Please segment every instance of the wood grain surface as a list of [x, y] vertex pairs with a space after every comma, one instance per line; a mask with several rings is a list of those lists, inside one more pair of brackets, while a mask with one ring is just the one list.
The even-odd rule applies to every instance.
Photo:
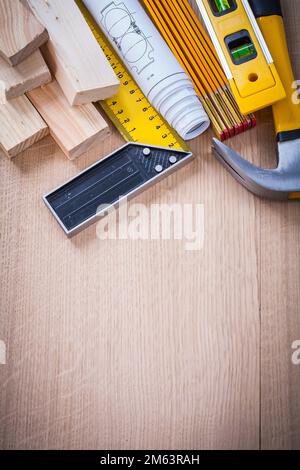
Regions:
[[87, 104], [111, 97], [115, 94], [119, 86], [119, 82], [108, 61], [82, 15], [74, 0], [46, 0], [27, 0], [28, 4], [36, 16], [48, 30], [50, 39], [41, 50], [53, 74], [63, 90], [70, 104], [75, 105]]
[[18, 97], [35, 88], [48, 83], [51, 81], [51, 75], [39, 49], [37, 50], [17, 66], [13, 67], [6, 63], [5, 60], [0, 57], [0, 104], [4, 103], [8, 100]]
[[23, 4], [18, 0], [0, 0], [0, 54], [10, 65], [15, 66], [24, 60], [28, 57], [43, 44], [48, 40], [48, 34], [46, 30], [31, 13], [29, 9], [25, 8]]
[[[185, 241], [162, 241], [98, 240], [95, 225], [68, 241], [41, 201], [42, 195], [120, 145], [123, 141], [114, 130], [112, 136], [104, 141], [101, 155], [91, 152], [73, 162], [68, 161], [49, 136], [14, 160], [0, 159], [1, 185], [0, 199], [1, 247], [0, 337], [7, 345], [7, 364], [0, 366], [0, 447], [7, 449], [136, 449], [217, 449], [300, 448], [300, 366], [291, 365], [292, 342], [300, 338], [300, 207], [298, 203], [279, 204], [260, 200], [248, 193], [215, 161], [210, 152], [211, 130], [190, 145], [197, 158], [191, 164], [139, 196], [135, 201], [148, 205], [156, 203], [204, 204], [204, 245], [202, 250], [194, 252], [185, 251]], [[259, 127], [229, 142], [233, 147], [252, 161], [269, 166], [275, 163], [275, 139], [270, 109], [257, 113]], [[284, 0], [284, 5], [293, 61], [299, 78], [300, 71], [298, 15], [300, 8], [298, 0]]]
[[43, 139], [49, 132], [46, 124], [26, 96], [20, 96], [0, 105], [0, 147], [5, 153], [8, 158], [14, 157], [33, 145], [36, 142]]
[[71, 106], [68, 102], [55, 78], [51, 83], [43, 87], [37, 88], [29, 93], [27, 95], [49, 127], [50, 132], [52, 136], [69, 159], [73, 159], [78, 157], [92, 148], [101, 148], [102, 142], [109, 134], [109, 127], [106, 121], [98, 111], [93, 103], [77, 106]]

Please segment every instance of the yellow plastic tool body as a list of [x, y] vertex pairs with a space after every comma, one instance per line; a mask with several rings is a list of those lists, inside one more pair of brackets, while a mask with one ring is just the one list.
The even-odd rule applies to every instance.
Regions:
[[[242, 112], [246, 114], [259, 110], [285, 98], [286, 94], [277, 70], [273, 62], [268, 64], [257, 36], [245, 10], [241, 0], [236, 0], [237, 9], [220, 16], [215, 16], [210, 5], [210, 0], [202, 0], [204, 5], [232, 76], [232, 78], [228, 77], [231, 88], [237, 102]], [[234, 63], [229, 49], [226, 43], [226, 39], [237, 33], [247, 31], [257, 53], [252, 59], [239, 64]], [[276, 34], [274, 31], [272, 39], [276, 38]]]
[[[273, 15], [264, 17], [258, 19], [258, 23], [270, 50], [284, 86], [287, 95], [285, 99], [273, 105], [273, 113], [276, 132], [278, 134], [284, 132], [294, 131], [300, 128], [300, 103], [297, 104], [297, 96], [293, 97], [296, 91], [293, 85], [295, 80], [290, 59], [286, 38], [284, 25], [282, 17]], [[289, 200], [300, 200], [300, 192], [289, 194]]]
[[274, 16], [262, 17], [257, 20], [266, 41], [281, 79], [287, 95], [285, 99], [273, 105], [273, 111], [276, 133], [291, 131], [298, 129], [300, 129], [300, 104], [296, 104], [295, 99], [293, 96], [296, 92], [295, 88], [292, 87], [295, 80], [290, 59], [286, 38], [283, 20], [281, 16], [273, 15]]

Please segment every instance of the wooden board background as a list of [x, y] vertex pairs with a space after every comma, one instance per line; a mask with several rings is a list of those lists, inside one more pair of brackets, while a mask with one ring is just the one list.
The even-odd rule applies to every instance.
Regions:
[[[98, 241], [95, 227], [89, 228], [71, 241], [65, 238], [41, 201], [41, 195], [96, 160], [97, 155], [91, 153], [75, 162], [68, 161], [49, 136], [13, 161], [0, 158], [1, 185], [0, 202], [1, 245], [0, 338], [7, 344], [7, 365], [0, 365], [0, 447], [7, 449], [89, 448], [110, 449], [219, 449], [300, 448], [300, 367], [291, 364], [291, 343], [300, 338], [300, 207], [298, 203], [285, 204], [260, 201], [241, 188], [219, 165], [210, 154], [211, 132], [191, 144], [197, 159], [190, 165], [140, 196], [138, 203], [203, 203], [205, 210], [205, 242], [200, 252], [186, 252], [182, 241]], [[270, 109], [258, 114], [258, 128], [232, 141], [231, 145], [257, 163], [272, 165], [274, 161], [274, 133]], [[300, 7], [298, 0], [283, 0], [293, 63], [300, 79], [300, 31], [297, 24]], [[115, 131], [102, 147], [103, 156], [123, 143]]]

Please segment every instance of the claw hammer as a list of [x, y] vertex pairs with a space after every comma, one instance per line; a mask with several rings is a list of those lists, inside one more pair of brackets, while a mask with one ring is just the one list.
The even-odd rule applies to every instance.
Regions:
[[238, 181], [250, 191], [258, 196], [277, 200], [300, 199], [300, 104], [294, 96], [295, 92], [293, 85], [295, 80], [289, 55], [283, 20], [280, 0], [248, 0], [266, 41], [287, 94], [286, 98], [274, 104], [272, 108], [278, 145], [278, 165], [276, 169], [263, 169], [252, 164], [228, 147], [217, 140], [213, 139], [212, 149], [216, 157], [234, 177]]

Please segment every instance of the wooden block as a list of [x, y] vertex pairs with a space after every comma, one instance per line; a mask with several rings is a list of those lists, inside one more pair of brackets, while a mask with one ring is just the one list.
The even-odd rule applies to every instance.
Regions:
[[15, 66], [24, 60], [48, 40], [48, 34], [46, 30], [31, 13], [29, 9], [25, 8], [23, 4], [18, 0], [0, 0], [0, 55], [11, 65]]
[[26, 96], [22, 96], [9, 101], [5, 104], [0, 105], [0, 146], [9, 158], [14, 157], [21, 152], [43, 138], [48, 134], [48, 127]]
[[30, 91], [35, 88], [48, 83], [51, 81], [51, 75], [39, 49], [18, 65], [14, 67], [10, 66], [4, 59], [0, 57], [0, 103], [4, 103], [8, 100], [22, 95], [28, 91]]
[[110, 134], [108, 125], [92, 103], [73, 107], [69, 104], [58, 83], [55, 80], [47, 85], [36, 89], [27, 94], [31, 101], [48, 125], [52, 136], [69, 159], [74, 159], [98, 144], [106, 137]]
[[105, 99], [112, 96], [117, 92], [119, 81], [76, 4], [73, 0], [28, 0], [28, 4], [41, 23], [47, 28], [50, 39], [42, 50], [44, 56], [52, 72], [56, 78], [71, 105], [77, 105], [89, 103]]

